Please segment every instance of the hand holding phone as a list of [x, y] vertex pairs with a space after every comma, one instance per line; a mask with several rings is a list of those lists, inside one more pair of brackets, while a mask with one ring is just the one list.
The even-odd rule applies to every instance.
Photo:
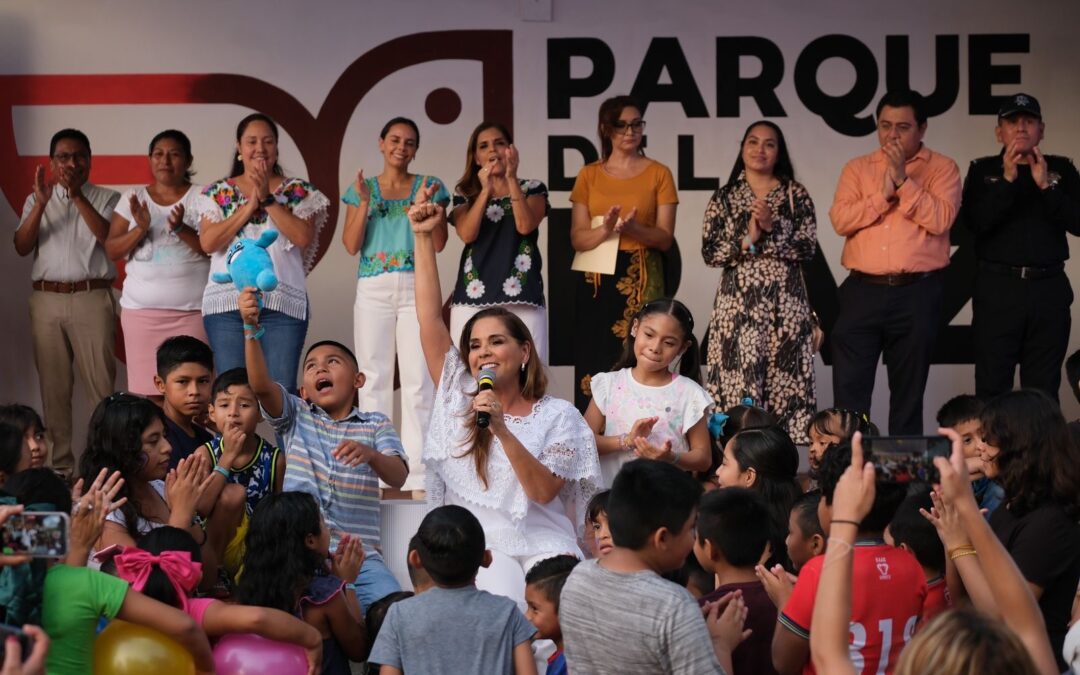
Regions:
[[26, 511], [9, 516], [0, 527], [0, 552], [4, 555], [27, 555], [37, 558], [62, 558], [66, 556], [69, 544], [69, 515], [62, 512], [45, 512]]

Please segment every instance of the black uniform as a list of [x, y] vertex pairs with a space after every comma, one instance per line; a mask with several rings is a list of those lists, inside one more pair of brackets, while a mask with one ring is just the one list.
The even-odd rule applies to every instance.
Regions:
[[1029, 165], [1017, 165], [1017, 178], [1011, 183], [1003, 178], [1003, 153], [972, 161], [965, 180], [960, 218], [974, 233], [978, 269], [973, 297], [973, 318], [976, 394], [987, 398], [1013, 389], [1014, 371], [1019, 365], [1021, 386], [1042, 389], [1056, 400], [1071, 326], [1070, 306], [1074, 297], [1064, 267], [1069, 254], [1066, 232], [1080, 236], [1080, 176], [1069, 158], [1045, 155], [1050, 186], [1041, 191], [1033, 180]]

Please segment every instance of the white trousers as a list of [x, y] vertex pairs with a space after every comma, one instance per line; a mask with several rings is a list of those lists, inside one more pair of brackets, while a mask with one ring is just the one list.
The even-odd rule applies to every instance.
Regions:
[[[539, 357], [544, 365], [548, 365], [548, 321], [546, 308], [536, 307], [532, 305], [518, 303], [501, 306], [516, 315], [525, 323], [533, 337]], [[469, 319], [486, 307], [481, 307], [466, 305], [452, 305], [450, 315], [450, 334], [455, 345], [459, 345], [461, 333]]]
[[424, 437], [429, 422], [435, 390], [421, 348], [414, 296], [414, 274], [410, 272], [393, 272], [358, 279], [354, 313], [354, 340], [357, 359], [367, 380], [359, 392], [359, 406], [361, 410], [374, 411], [393, 417], [395, 360], [396, 355], [401, 393], [401, 418], [398, 426], [403, 446], [408, 456], [410, 473], [402, 489], [409, 490], [424, 489], [424, 467], [421, 461]]

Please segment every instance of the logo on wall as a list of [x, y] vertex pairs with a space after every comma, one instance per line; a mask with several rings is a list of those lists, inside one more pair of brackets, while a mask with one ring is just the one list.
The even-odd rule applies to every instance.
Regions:
[[[227, 104], [243, 106], [270, 115], [297, 144], [311, 179], [330, 199], [328, 226], [319, 233], [316, 265], [334, 240], [339, 206], [341, 148], [348, 123], [361, 100], [382, 80], [403, 68], [439, 60], [478, 61], [482, 66], [483, 117], [513, 126], [513, 32], [506, 30], [464, 30], [417, 33], [389, 40], [360, 55], [338, 78], [315, 116], [293, 96], [270, 82], [238, 74], [0, 75], [0, 188], [11, 205], [23, 203], [36, 165], [48, 163], [48, 157], [18, 155], [12, 113], [16, 106], [93, 105]], [[860, 136], [873, 133], [873, 118], [863, 113], [878, 91], [879, 67], [872, 50], [854, 36], [825, 35], [809, 42], [795, 60], [793, 75], [800, 104], [841, 135]], [[788, 113], [775, 90], [784, 77], [784, 58], [778, 44], [760, 36], [717, 37], [715, 117], [739, 117], [741, 99], [751, 98], [766, 118], [786, 117]], [[571, 98], [607, 95], [614, 80], [615, 58], [611, 48], [598, 38], [552, 38], [547, 41], [547, 118], [569, 119]], [[677, 37], [652, 39], [629, 92], [645, 104], [663, 101], [679, 103], [688, 119], [711, 116]], [[569, 209], [553, 209], [550, 215], [547, 260], [552, 365], [571, 365], [574, 347]], [[968, 113], [974, 115], [994, 114], [1001, 99], [991, 93], [992, 86], [1020, 83], [1019, 66], [992, 65], [992, 54], [1029, 52], [1029, 36], [1025, 34], [968, 35], [967, 52]], [[970, 363], [970, 326], [948, 325], [972, 295], [975, 263], [969, 232], [958, 223], [951, 235], [956, 250], [946, 274], [943, 325], [934, 359], [936, 363]], [[927, 97], [930, 115], [940, 114], [954, 106], [960, 89], [960, 35], [935, 36], [934, 89]], [[837, 282], [820, 250], [805, 267], [810, 298], [827, 332], [837, 315]], [[597, 157], [589, 137], [548, 135], [548, 186], [555, 191], [570, 190], [574, 177], [565, 175], [564, 151], [578, 151], [587, 163]], [[137, 184], [151, 179], [144, 155], [94, 155], [94, 181], [104, 184]], [[884, 75], [887, 87], [909, 86], [910, 61], [907, 35], [885, 37]], [[720, 179], [694, 175], [694, 136], [678, 135], [678, 189], [713, 191]], [[849, 93], [826, 95], [816, 81], [818, 70], [827, 59], [847, 59], [857, 75]], [[425, 113], [436, 125], [453, 123], [462, 113], [462, 97], [450, 88], [434, 88], [425, 99]], [[665, 281], [670, 294], [678, 288], [682, 265], [677, 246], [667, 255]], [[589, 76], [573, 77], [570, 64], [577, 57], [593, 63]], [[739, 74], [740, 59], [758, 59], [761, 71], [752, 77]], [[829, 362], [828, 348], [821, 355]], [[592, 128], [592, 118], [582, 128]]]

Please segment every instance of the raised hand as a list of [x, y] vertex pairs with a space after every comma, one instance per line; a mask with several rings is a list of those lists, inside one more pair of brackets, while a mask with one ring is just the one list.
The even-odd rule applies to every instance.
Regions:
[[79, 478], [72, 489], [72, 496], [73, 510], [77, 509], [82, 501], [87, 499], [97, 492], [101, 492], [105, 495], [106, 513], [111, 513], [127, 502], [127, 497], [116, 501], [116, 496], [126, 483], [120, 471], [115, 471], [110, 474], [107, 468], [103, 468], [83, 496], [84, 479]]
[[33, 190], [35, 197], [35, 201], [43, 207], [51, 198], [56, 181], [54, 177], [46, 181], [46, 174], [44, 165], [38, 165], [35, 170], [33, 185]]
[[886, 156], [887, 164], [887, 172], [890, 176], [894, 184], [901, 183], [906, 179], [906, 159], [904, 149], [898, 140], [889, 142], [882, 148]]
[[506, 176], [508, 180], [516, 180], [520, 159], [519, 152], [515, 145], [511, 144], [505, 148], [503, 154], [506, 167]]
[[73, 505], [69, 528], [69, 538], [70, 542], [69, 555], [79, 555], [82, 559], [76, 560], [68, 559], [69, 564], [80, 566], [85, 565], [90, 551], [102, 534], [109, 510], [109, 503], [105, 493], [101, 489], [92, 490]]
[[362, 202], [369, 203], [371, 196], [371, 189], [364, 178], [363, 169], [358, 170], [356, 179], [353, 185], [354, 189]]
[[430, 185], [428, 177], [424, 177], [418, 190], [416, 195], [415, 204], [424, 204], [431, 203], [434, 196], [439, 189], [440, 183], [434, 179], [430, 179]]
[[175, 514], [186, 516], [185, 520], [190, 521], [194, 514], [199, 499], [208, 486], [211, 476], [206, 475], [200, 460], [201, 452], [181, 460], [177, 467], [170, 471], [166, 479], [166, 499], [171, 511]]
[[1014, 140], [1005, 149], [1003, 155], [1003, 176], [1006, 181], [1011, 182], [1015, 181], [1018, 174], [1017, 167], [1023, 155], [1018, 148], [1018, 142]]
[[171, 210], [167, 221], [169, 230], [175, 232], [184, 225], [185, 208], [182, 203], [178, 203]]
[[773, 218], [772, 209], [766, 200], [758, 198], [751, 204], [752, 222], [756, 225], [758, 229], [764, 232], [771, 232], [773, 227]]
[[748, 612], [745, 602], [741, 596], [741, 591], [733, 591], [715, 601], [707, 603], [702, 609], [705, 616], [706, 625], [713, 643], [719, 649], [729, 654], [744, 640], [749, 637], [752, 631], [744, 628]]
[[793, 592], [795, 577], [787, 572], [781, 565], [776, 565], [770, 570], [759, 564], [755, 566], [755, 574], [762, 583], [767, 594], [778, 610], [782, 610]]
[[139, 201], [134, 193], [129, 196], [129, 205], [133, 220], [137, 228], [143, 232], [142, 236], [146, 236], [149, 231], [150, 227], [151, 214], [147, 203]]
[[675, 456], [672, 451], [672, 444], [670, 440], [666, 440], [659, 446], [654, 445], [644, 438], [638, 437], [631, 441], [636, 455], [643, 458], [662, 461], [671, 462], [674, 460]]
[[331, 558], [331, 572], [340, 579], [350, 583], [356, 580], [365, 558], [361, 538], [345, 533], [339, 541], [338, 545]]
[[490, 158], [487, 164], [480, 169], [478, 173], [478, 177], [483, 192], [490, 194], [494, 188], [494, 180], [493, 176], [494, 170], [500, 160], [496, 154]]
[[952, 446], [950, 458], [938, 457], [934, 459], [934, 465], [938, 469], [940, 477], [940, 486], [939, 493], [942, 500], [958, 510], [970, 509], [977, 511], [978, 505], [975, 499], [967, 467], [967, 461], [963, 451], [962, 439], [951, 429], [941, 428], [938, 433], [949, 438]]
[[245, 325], [257, 326], [259, 317], [260, 307], [259, 290], [254, 287], [247, 287], [241, 292], [238, 302], [238, 307], [242, 320]]
[[1045, 158], [1038, 147], [1034, 147], [1029, 157], [1029, 163], [1031, 170], [1033, 180], [1040, 189], [1046, 189], [1049, 184], [1049, 180], [1047, 164]]
[[629, 229], [631, 229], [637, 225], [636, 217], [637, 213], [637, 208], [634, 206], [622, 220], [622, 222], [616, 225], [615, 229], [620, 232]]
[[954, 506], [949, 502], [937, 491], [932, 491], [930, 495], [933, 505], [930, 511], [920, 508], [920, 513], [933, 525], [946, 550], [954, 549], [961, 546], [970, 545], [970, 539]]
[[617, 205], [612, 205], [604, 216], [603, 222], [603, 226], [607, 232], [617, 231], [621, 231], [621, 224], [619, 221], [619, 215], [621, 211], [621, 206]]
[[445, 212], [444, 208], [440, 205], [428, 202], [423, 204], [415, 204], [410, 207], [408, 214], [413, 230], [414, 234], [430, 234], [438, 225], [441, 221], [442, 216]]
[[636, 419], [628, 433], [628, 441], [631, 442], [638, 438], [645, 439], [650, 435], [655, 424], [659, 421], [659, 417], [655, 416], [651, 417]]

